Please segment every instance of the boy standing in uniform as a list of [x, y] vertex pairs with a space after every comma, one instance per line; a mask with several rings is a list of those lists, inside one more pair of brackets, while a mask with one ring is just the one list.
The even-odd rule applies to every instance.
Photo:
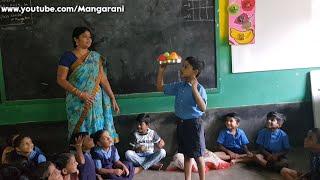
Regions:
[[205, 165], [203, 157], [205, 149], [204, 127], [203, 126], [201, 117], [205, 112], [207, 104], [207, 95], [203, 86], [197, 82], [197, 78], [204, 67], [204, 63], [193, 57], [188, 57], [184, 60], [180, 73], [184, 81], [167, 84], [163, 84], [164, 72], [166, 68], [166, 64], [160, 65], [157, 77], [157, 90], [162, 91], [167, 95], [171, 95], [175, 96], [175, 114], [177, 117], [177, 130], [178, 152], [184, 154], [184, 166], [185, 180], [191, 180], [191, 169], [192, 171], [191, 159], [194, 158], [198, 167], [200, 180], [205, 180]]

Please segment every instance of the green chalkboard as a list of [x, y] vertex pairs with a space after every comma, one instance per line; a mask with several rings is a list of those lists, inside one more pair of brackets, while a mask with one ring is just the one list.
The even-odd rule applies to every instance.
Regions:
[[[168, 51], [177, 51], [182, 57], [195, 56], [205, 61], [206, 66], [199, 80], [206, 88], [216, 88], [216, 77], [214, 1], [198, 0], [200, 1], [181, 0], [177, 1], [145, 0], [133, 1], [129, 0], [87, 1], [78, 0], [74, 1], [64, 1], [60, 0], [53, 2], [46, 0], [30, 1], [32, 6], [71, 7], [81, 6], [90, 7], [100, 7], [123, 6], [124, 12], [111, 13], [111, 12], [98, 14], [94, 13], [31, 13], [31, 23], [16, 25], [8, 24], [0, 27], [0, 44], [2, 59], [6, 100], [41, 99], [61, 98], [65, 96], [64, 90], [56, 84], [56, 69], [60, 57], [66, 50], [72, 50], [71, 34], [74, 27], [79, 26], [86, 26], [92, 29], [94, 36], [94, 45], [97, 51], [107, 58], [108, 64], [108, 75], [112, 88], [116, 94], [146, 93], [155, 91], [155, 82], [158, 65], [155, 60], [159, 54]], [[166, 83], [179, 80], [179, 65], [173, 65], [168, 68]]]

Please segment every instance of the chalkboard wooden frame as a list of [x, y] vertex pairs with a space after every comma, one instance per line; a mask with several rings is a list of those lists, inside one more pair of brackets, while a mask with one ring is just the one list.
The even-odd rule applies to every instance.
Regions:
[[[214, 10], [215, 18], [214, 22], [215, 28], [215, 39], [211, 42], [215, 43], [214, 48], [215, 46], [215, 71], [216, 83], [215, 88], [207, 88], [206, 90], [208, 94], [220, 93], [220, 87], [219, 76], [220, 78], [219, 64], [220, 64], [218, 60], [219, 52], [217, 49], [219, 49], [219, 45], [221, 46], [219, 34], [219, 26], [217, 22], [217, 19], [219, 19], [218, 9], [219, 9], [217, 0], [214, 1], [215, 6]], [[1, 51], [0, 53], [0, 91], [1, 103], [16, 104], [14, 103], [20, 104], [24, 104], [31, 101], [34, 102], [50, 102], [52, 101], [55, 102], [65, 98], [61, 98], [39, 99], [17, 100], [7, 100], [6, 95], [4, 76], [4, 74], [2, 64], [2, 60]], [[163, 94], [158, 92], [147, 92], [145, 93], [140, 93], [122, 94], [116, 95], [117, 97], [121, 99], [134, 98], [144, 98], [155, 97], [159, 97], [163, 96]]]

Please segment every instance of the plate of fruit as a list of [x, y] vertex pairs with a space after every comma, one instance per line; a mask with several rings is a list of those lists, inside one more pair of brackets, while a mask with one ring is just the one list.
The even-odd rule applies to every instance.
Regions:
[[182, 59], [180, 55], [179, 55], [175, 52], [174, 51], [170, 53], [168, 52], [166, 52], [160, 55], [157, 60], [158, 60], [159, 64], [174, 64], [181, 63], [181, 59]]

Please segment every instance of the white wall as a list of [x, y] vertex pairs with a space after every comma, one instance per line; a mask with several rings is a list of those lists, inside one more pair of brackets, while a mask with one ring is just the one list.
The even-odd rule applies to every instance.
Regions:
[[256, 35], [255, 44], [251, 45], [232, 46], [232, 72], [234, 73], [260, 71], [300, 68], [315, 67], [320, 67], [320, 0], [256, 0]]

